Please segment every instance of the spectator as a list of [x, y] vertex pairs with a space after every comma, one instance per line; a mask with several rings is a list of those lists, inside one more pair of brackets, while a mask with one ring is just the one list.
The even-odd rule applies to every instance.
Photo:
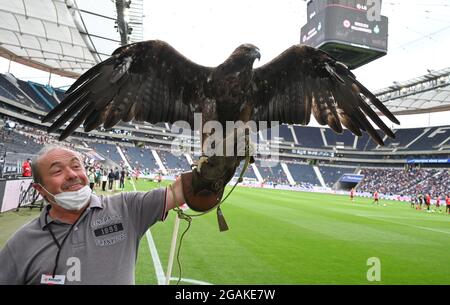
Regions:
[[422, 193], [419, 193], [418, 197], [419, 205], [418, 209], [422, 210], [420, 209], [422, 209], [422, 205], [424, 201], [424, 197]]
[[31, 159], [29, 158], [23, 163], [22, 168], [22, 176], [25, 177], [31, 177], [32, 175], [31, 163]]
[[120, 183], [119, 188], [122, 190], [124, 190], [124, 182], [126, 174], [125, 170], [124, 169], [123, 167], [120, 173]]
[[415, 208], [416, 207], [417, 199], [416, 194], [415, 194], [411, 196], [410, 199], [411, 208]]
[[114, 174], [114, 182], [115, 180], [114, 190], [118, 190], [120, 185], [119, 186], [120, 177], [120, 173], [118, 168], [116, 166]]
[[98, 188], [99, 187], [101, 186], [102, 170], [101, 168], [97, 168], [95, 171], [95, 184]]
[[[365, 176], [363, 180], [358, 187], [358, 190], [365, 192], [371, 192], [376, 189], [385, 194], [408, 195], [429, 193], [431, 197], [435, 197], [443, 193], [447, 193], [450, 188], [450, 172], [446, 169], [442, 170], [434, 169], [426, 169], [412, 168], [407, 170], [399, 169], [362, 169], [361, 174]], [[424, 199], [422, 194], [422, 202], [420, 202], [420, 197], [418, 197], [419, 204], [424, 202], [423, 199]]]
[[113, 187], [114, 183], [115, 175], [112, 168], [111, 170], [110, 168], [110, 171], [108, 175], [108, 189], [109, 191], [113, 191]]
[[108, 173], [106, 169], [104, 170], [102, 170], [102, 191], [106, 191], [106, 187], [108, 179]]
[[95, 181], [95, 175], [94, 168], [90, 168], [88, 172], [88, 173], [87, 177], [88, 175], [89, 185], [89, 186], [92, 191], [94, 189]]

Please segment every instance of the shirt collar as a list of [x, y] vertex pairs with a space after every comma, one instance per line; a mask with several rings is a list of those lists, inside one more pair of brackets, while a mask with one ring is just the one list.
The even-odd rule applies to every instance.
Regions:
[[[47, 206], [50, 204], [44, 199], [44, 201], [46, 204], [39, 217], [40, 226], [43, 231], [44, 229], [49, 224], [53, 223], [57, 224], [61, 224], [63, 223], [59, 221], [54, 219], [49, 215], [47, 217], [47, 225], [46, 224], [46, 223], [45, 219], [49, 209]], [[86, 211], [81, 217], [86, 214], [90, 212], [91, 209], [99, 208], [102, 209], [104, 208], [101, 201], [99, 197], [93, 194], [91, 194], [90, 203]]]

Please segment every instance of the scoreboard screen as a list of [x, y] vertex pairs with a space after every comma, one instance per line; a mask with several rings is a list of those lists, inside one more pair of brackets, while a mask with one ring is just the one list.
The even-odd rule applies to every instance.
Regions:
[[[324, 7], [337, 6], [367, 12], [373, 4], [369, 1], [365, 0], [316, 0], [307, 2], [307, 13], [308, 21], [312, 19], [320, 12], [326, 8]], [[381, 10], [382, 0], [379, 0], [379, 5]]]
[[366, 1], [362, 0], [344, 1], [346, 0], [332, 1], [316, 0], [309, 3], [307, 8], [308, 12], [308, 23], [301, 28], [300, 43], [309, 45], [324, 50], [337, 59], [343, 62], [353, 69], [384, 55], [387, 53], [388, 41], [388, 18], [380, 15], [376, 18], [371, 15]]
[[339, 41], [353, 44], [369, 48], [374, 48], [383, 51], [387, 51], [387, 42], [388, 26], [387, 17], [381, 16], [381, 21], [368, 21], [366, 13], [352, 10], [342, 7], [327, 7], [310, 22], [302, 28], [301, 37], [301, 43], [315, 46], [322, 41]]

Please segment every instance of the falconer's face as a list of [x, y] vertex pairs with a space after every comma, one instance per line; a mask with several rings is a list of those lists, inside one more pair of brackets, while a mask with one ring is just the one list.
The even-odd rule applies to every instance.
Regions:
[[[66, 192], [77, 191], [89, 183], [82, 161], [77, 153], [67, 149], [56, 148], [56, 149], [50, 151], [39, 159], [38, 165], [42, 186], [49, 192], [55, 195], [59, 193]], [[51, 202], [53, 198], [49, 198], [48, 193], [39, 186], [41, 185], [35, 185], [36, 189], [40, 192], [43, 197], [47, 198]]]

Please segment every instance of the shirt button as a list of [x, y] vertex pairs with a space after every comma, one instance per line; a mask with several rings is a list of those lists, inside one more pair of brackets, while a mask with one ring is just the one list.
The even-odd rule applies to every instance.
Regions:
[[77, 231], [78, 229], [78, 227], [75, 227], [74, 230]]

